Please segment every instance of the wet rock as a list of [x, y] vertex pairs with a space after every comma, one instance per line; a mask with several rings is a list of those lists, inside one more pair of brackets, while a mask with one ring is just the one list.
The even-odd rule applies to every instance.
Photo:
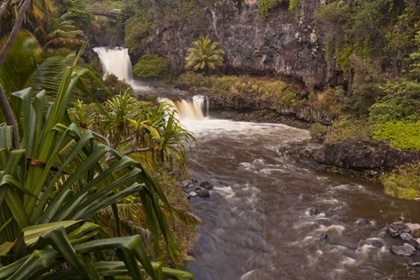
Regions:
[[413, 238], [407, 241], [408, 243], [409, 244], [416, 248], [417, 249], [419, 249], [420, 251], [420, 243], [415, 239]]
[[207, 190], [213, 189], [213, 184], [207, 181], [203, 182], [200, 184], [200, 188], [201, 187]]
[[370, 220], [368, 219], [360, 219], [362, 220], [358, 221], [358, 224], [370, 224]]
[[411, 266], [416, 267], [420, 267], [420, 262], [412, 262], [408, 264]]
[[399, 235], [400, 239], [402, 239], [404, 241], [409, 241], [413, 239], [412, 235], [408, 233], [404, 232]]
[[372, 241], [371, 245], [377, 248], [382, 248], [384, 246], [382, 242], [378, 240], [373, 240], [375, 241]]
[[322, 242], [324, 242], [328, 237], [327, 233], [323, 233], [319, 236], [318, 240]]
[[195, 192], [193, 191], [189, 193], [189, 196], [192, 197], [196, 197], [198, 194]]
[[183, 189], [184, 192], [189, 193], [195, 191], [196, 191], [195, 186], [191, 185], [189, 185], [189, 187]]
[[406, 226], [413, 232], [419, 230], [420, 230], [420, 224], [416, 223], [417, 224], [410, 223], [406, 223]]
[[412, 256], [415, 252], [416, 251], [414, 247], [411, 245], [406, 243], [402, 246], [392, 246], [390, 249], [391, 252], [397, 255], [404, 256]]
[[387, 233], [392, 237], [397, 237], [402, 233], [410, 233], [411, 235], [411, 231], [409, 227], [407, 226], [402, 222], [395, 222], [388, 226]]
[[180, 182], [179, 185], [180, 188], [187, 188], [191, 183], [191, 181], [189, 180], [184, 180]]
[[319, 210], [320, 209], [315, 208], [311, 208], [309, 211], [309, 215], [312, 216], [317, 215], [321, 213]]
[[209, 197], [210, 195], [209, 190], [205, 189], [201, 189], [198, 193], [198, 196], [201, 197]]

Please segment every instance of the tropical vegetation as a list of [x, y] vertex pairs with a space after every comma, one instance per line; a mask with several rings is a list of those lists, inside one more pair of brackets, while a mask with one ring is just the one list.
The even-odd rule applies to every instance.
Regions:
[[187, 55], [185, 59], [186, 64], [184, 68], [196, 70], [204, 70], [207, 75], [211, 74], [210, 73], [210, 69], [215, 69], [216, 66], [223, 66], [223, 58], [224, 50], [218, 48], [219, 42], [212, 42], [208, 36], [206, 37], [200, 36], [197, 40], [192, 43], [192, 47], [187, 50]]
[[[87, 82], [92, 81], [104, 91], [109, 92], [93, 72], [79, 66], [83, 47], [76, 58], [71, 50], [84, 42], [80, 32], [65, 17], [58, 18], [52, 1], [25, 0], [18, 3], [3, 1], [0, 7], [3, 39], [0, 43], [0, 112], [6, 123], [0, 127], [0, 236], [0, 279], [113, 279], [124, 276], [134, 279], [194, 278], [190, 273], [166, 267], [162, 264], [162, 249], [168, 253], [165, 263], [175, 267], [185, 256], [185, 248], [173, 239], [174, 227], [180, 227], [174, 218], [190, 225], [200, 221], [185, 210], [185, 196], [167, 198], [166, 194], [173, 194], [173, 182], [164, 177], [169, 167], [176, 173], [175, 162], [184, 169], [186, 140], [194, 141], [193, 136], [179, 125], [173, 114], [168, 116], [167, 105], [149, 107], [135, 100], [127, 93], [112, 98], [103, 105], [99, 103], [87, 105], [76, 98], [82, 96], [91, 100], [97, 100], [88, 90]], [[90, 106], [99, 112], [94, 119], [99, 125], [101, 117], [107, 126], [91, 125], [84, 109]], [[84, 1], [59, 1], [66, 13], [74, 12], [71, 7]], [[152, 162], [145, 161], [137, 154], [151, 151]], [[175, 233], [177, 238], [192, 239], [193, 235]], [[147, 168], [158, 176], [156, 181]], [[188, 232], [195, 231], [189, 225]]]

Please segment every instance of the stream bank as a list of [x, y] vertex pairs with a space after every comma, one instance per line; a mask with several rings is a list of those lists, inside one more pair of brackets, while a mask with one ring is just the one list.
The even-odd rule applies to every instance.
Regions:
[[[331, 142], [326, 142], [322, 137], [317, 139], [307, 139], [303, 141], [290, 141], [278, 151], [285, 155], [293, 157], [306, 167], [319, 171], [377, 181], [382, 175], [390, 172], [395, 168], [399, 166], [420, 161], [420, 152], [392, 148], [386, 141], [378, 141], [371, 139], [360, 138]], [[309, 129], [312, 123], [318, 123], [328, 126], [332, 125], [337, 116], [325, 107], [320, 106], [316, 103], [308, 102], [308, 95], [304, 96], [305, 90], [295, 91], [293, 102], [286, 104], [270, 99], [255, 98], [253, 94], [214, 93], [198, 88], [189, 89], [184, 87], [181, 89], [188, 90], [193, 95], [205, 95], [208, 103], [212, 117], [216, 118], [265, 123], [280, 123], [289, 125], [296, 128]]]

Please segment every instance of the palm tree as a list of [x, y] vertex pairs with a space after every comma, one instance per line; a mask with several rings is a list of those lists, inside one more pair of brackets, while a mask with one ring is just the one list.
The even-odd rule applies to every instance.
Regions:
[[185, 59], [187, 69], [192, 69], [196, 71], [200, 69], [204, 69], [206, 74], [209, 75], [210, 69], [215, 69], [215, 67], [223, 65], [223, 54], [225, 53], [223, 49], [218, 49], [219, 42], [211, 42], [208, 36], [206, 37], [200, 36], [197, 41], [193, 42], [193, 47], [187, 50], [187, 55]]

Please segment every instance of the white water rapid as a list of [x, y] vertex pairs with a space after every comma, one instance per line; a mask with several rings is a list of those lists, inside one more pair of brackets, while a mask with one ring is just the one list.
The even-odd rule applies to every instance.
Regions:
[[104, 78], [110, 74], [114, 74], [120, 81], [125, 81], [133, 87], [133, 89], [140, 91], [146, 91], [150, 90], [150, 88], [141, 84], [133, 79], [132, 66], [130, 58], [128, 54], [128, 49], [119, 47], [114, 48], [100, 47], [97, 47], [92, 50], [97, 53], [101, 62], [103, 68], [104, 74]]

